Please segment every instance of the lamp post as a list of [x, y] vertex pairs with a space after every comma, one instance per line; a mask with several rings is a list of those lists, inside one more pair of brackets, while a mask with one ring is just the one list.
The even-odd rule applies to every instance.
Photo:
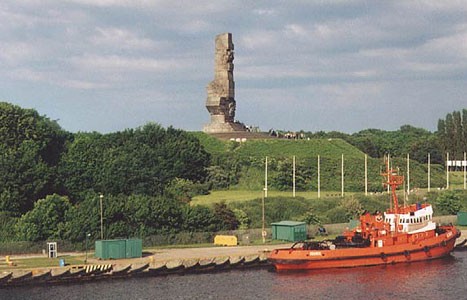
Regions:
[[267, 234], [265, 230], [265, 194], [267, 190], [266, 188], [263, 189], [262, 198], [262, 237], [263, 243], [265, 243]]
[[104, 198], [103, 194], [100, 194], [99, 199], [100, 197], [100, 215], [101, 231], [101, 240], [103, 240], [103, 235], [104, 237], [103, 230], [103, 198]]
[[85, 254], [86, 252], [85, 257], [84, 264], [87, 264], [88, 254], [88, 238], [90, 237], [90, 233], [87, 233], [85, 239], [85, 252], [86, 250]]

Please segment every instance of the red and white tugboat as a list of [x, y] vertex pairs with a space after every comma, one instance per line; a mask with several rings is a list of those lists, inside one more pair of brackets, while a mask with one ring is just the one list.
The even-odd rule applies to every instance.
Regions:
[[295, 270], [307, 270], [328, 268], [351, 267], [403, 263], [428, 260], [442, 257], [447, 255], [453, 250], [456, 238], [460, 237], [460, 233], [453, 225], [439, 226], [432, 220], [433, 212], [432, 206], [428, 203], [399, 206], [396, 190], [404, 181], [404, 177], [399, 175], [389, 167], [386, 161], [386, 172], [382, 174], [385, 178], [385, 185], [391, 186], [392, 208], [387, 210], [384, 214], [378, 213], [372, 214], [366, 213], [360, 217], [360, 225], [351, 231], [347, 231], [333, 240], [315, 241], [307, 241], [295, 243], [291, 248], [273, 250], [267, 259], [273, 265], [277, 271]]

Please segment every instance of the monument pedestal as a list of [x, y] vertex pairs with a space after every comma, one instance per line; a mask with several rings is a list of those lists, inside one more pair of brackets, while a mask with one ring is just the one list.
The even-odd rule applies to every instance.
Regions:
[[245, 132], [245, 128], [243, 124], [233, 123], [212, 123], [205, 125], [203, 128], [203, 132], [208, 133], [218, 133], [237, 132]]

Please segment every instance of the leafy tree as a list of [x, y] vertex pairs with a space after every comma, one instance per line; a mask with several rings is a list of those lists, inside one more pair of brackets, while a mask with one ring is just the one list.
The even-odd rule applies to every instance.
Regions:
[[5, 242], [14, 240], [16, 237], [15, 227], [17, 222], [20, 218], [16, 217], [10, 213], [2, 211], [0, 211], [0, 242]]
[[69, 196], [76, 201], [83, 201], [87, 195], [87, 191], [93, 190], [97, 193], [103, 191], [103, 187], [101, 184], [101, 180], [103, 169], [104, 151], [110, 147], [104, 140], [101, 134], [95, 132], [91, 133], [79, 133], [75, 135], [73, 141], [68, 145], [66, 153], [63, 156], [59, 166], [60, 180], [61, 185]]
[[239, 224], [234, 212], [229, 208], [227, 206], [224, 202], [220, 203], [215, 203], [214, 206], [214, 214], [217, 220], [218, 227], [217, 230], [234, 230], [238, 228]]
[[444, 164], [444, 157], [441, 146], [439, 140], [436, 136], [431, 136], [420, 140], [412, 144], [410, 151], [410, 158], [419, 162], [426, 163], [428, 159], [427, 153], [431, 154], [430, 155], [430, 160], [432, 164]]
[[55, 169], [66, 142], [70, 135], [63, 131], [56, 122], [40, 115], [33, 109], [23, 109], [17, 106], [6, 103], [0, 101], [0, 150], [2, 154], [0, 158], [0, 210], [12, 212], [17, 214], [26, 212], [33, 207], [33, 202], [55, 191], [56, 173]]
[[351, 219], [358, 218], [364, 211], [364, 210], [361, 204], [357, 198], [352, 197], [350, 198], [344, 199], [342, 200], [340, 205], [345, 211], [346, 218], [349, 220]]
[[78, 134], [68, 148], [67, 152], [63, 158], [60, 170], [64, 180], [63, 184], [67, 192], [81, 201], [80, 191], [92, 189], [96, 192], [103, 192], [107, 194], [116, 195], [122, 194], [126, 195], [137, 194], [152, 196], [162, 195], [165, 189], [175, 177], [196, 183], [205, 181], [206, 175], [206, 168], [209, 163], [209, 154], [204, 151], [197, 140], [193, 136], [172, 128], [165, 129], [156, 124], [148, 124], [143, 127], [105, 135], [96, 133]]
[[441, 146], [445, 152], [449, 152], [451, 160], [458, 160], [463, 159], [463, 154], [467, 149], [467, 110], [463, 108], [462, 113], [460, 111], [456, 111], [447, 114], [445, 120], [440, 119], [438, 122], [438, 128], [437, 135], [441, 144]]
[[462, 157], [464, 141], [463, 140], [463, 135], [462, 120], [461, 113], [458, 111], [454, 111], [453, 114], [453, 126], [454, 148], [454, 154], [453, 158], [456, 159], [461, 159]]
[[446, 152], [447, 150], [447, 143], [446, 128], [446, 124], [445, 120], [441, 119], [439, 119], [438, 122], [437, 131], [436, 133], [438, 137], [442, 147], [443, 152]]
[[88, 233], [91, 235], [91, 239], [100, 239], [100, 218], [99, 195], [94, 193], [91, 189], [83, 193], [83, 200], [72, 206], [68, 211], [66, 215], [65, 239], [74, 242], [83, 241]]
[[36, 241], [40, 241], [50, 239], [63, 239], [65, 230], [65, 217], [68, 211], [72, 207], [67, 197], [63, 197], [56, 194], [45, 197], [45, 199], [38, 200], [34, 205], [33, 209], [22, 216], [16, 226], [19, 240]]
[[217, 230], [217, 220], [215, 215], [213, 211], [207, 207], [198, 205], [194, 206], [185, 205], [182, 209], [183, 217], [183, 223], [182, 230], [190, 232], [203, 231], [208, 231], [212, 232]]
[[300, 220], [305, 222], [309, 225], [320, 225], [321, 223], [321, 221], [319, 217], [314, 211], [313, 209], [309, 209], [301, 218], [300, 216]]
[[227, 188], [231, 184], [228, 172], [220, 166], [216, 165], [212, 165], [212, 166], [207, 167], [207, 181], [210, 186], [211, 189], [222, 189]]
[[[271, 184], [278, 189], [283, 191], [287, 190], [291, 190], [293, 186], [293, 163], [291, 159], [286, 158], [286, 159], [277, 162], [277, 168], [276, 173], [272, 176]], [[300, 191], [307, 190], [309, 187], [310, 178], [311, 176], [309, 167], [304, 166], [303, 163], [296, 160], [295, 173], [295, 188]]]
[[183, 213], [182, 208], [186, 205], [181, 203], [176, 199], [171, 198], [164, 196], [158, 196], [154, 197], [139, 195], [133, 195], [128, 198], [127, 205], [135, 209], [133, 223], [140, 226], [140, 235], [145, 235], [158, 233], [179, 232], [183, 226]]
[[166, 187], [164, 190], [165, 192], [164, 194], [176, 199], [180, 201], [185, 203], [189, 203], [194, 196], [207, 194], [209, 192], [206, 184], [194, 183], [190, 180], [178, 178], [174, 178]]
[[244, 230], [250, 228], [251, 221], [247, 214], [246, 215], [245, 211], [238, 209], [232, 209], [235, 215], [235, 218], [238, 220], [239, 224], [238, 229], [240, 229]]
[[462, 112], [462, 128], [463, 134], [462, 133], [463, 142], [463, 146], [462, 144], [463, 150], [465, 153], [467, 150], [467, 109], [463, 109]]

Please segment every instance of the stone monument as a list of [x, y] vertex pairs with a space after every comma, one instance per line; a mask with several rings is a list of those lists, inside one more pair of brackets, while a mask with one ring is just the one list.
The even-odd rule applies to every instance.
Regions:
[[235, 100], [235, 85], [233, 75], [234, 46], [232, 42], [232, 33], [224, 33], [216, 36], [215, 43], [215, 73], [214, 80], [209, 83], [207, 87], [207, 94], [206, 107], [210, 114], [211, 118], [211, 122], [203, 127], [203, 131], [209, 133], [221, 133], [234, 132], [238, 131], [242, 132], [246, 131], [246, 127], [241, 123], [235, 120], [236, 101]]

